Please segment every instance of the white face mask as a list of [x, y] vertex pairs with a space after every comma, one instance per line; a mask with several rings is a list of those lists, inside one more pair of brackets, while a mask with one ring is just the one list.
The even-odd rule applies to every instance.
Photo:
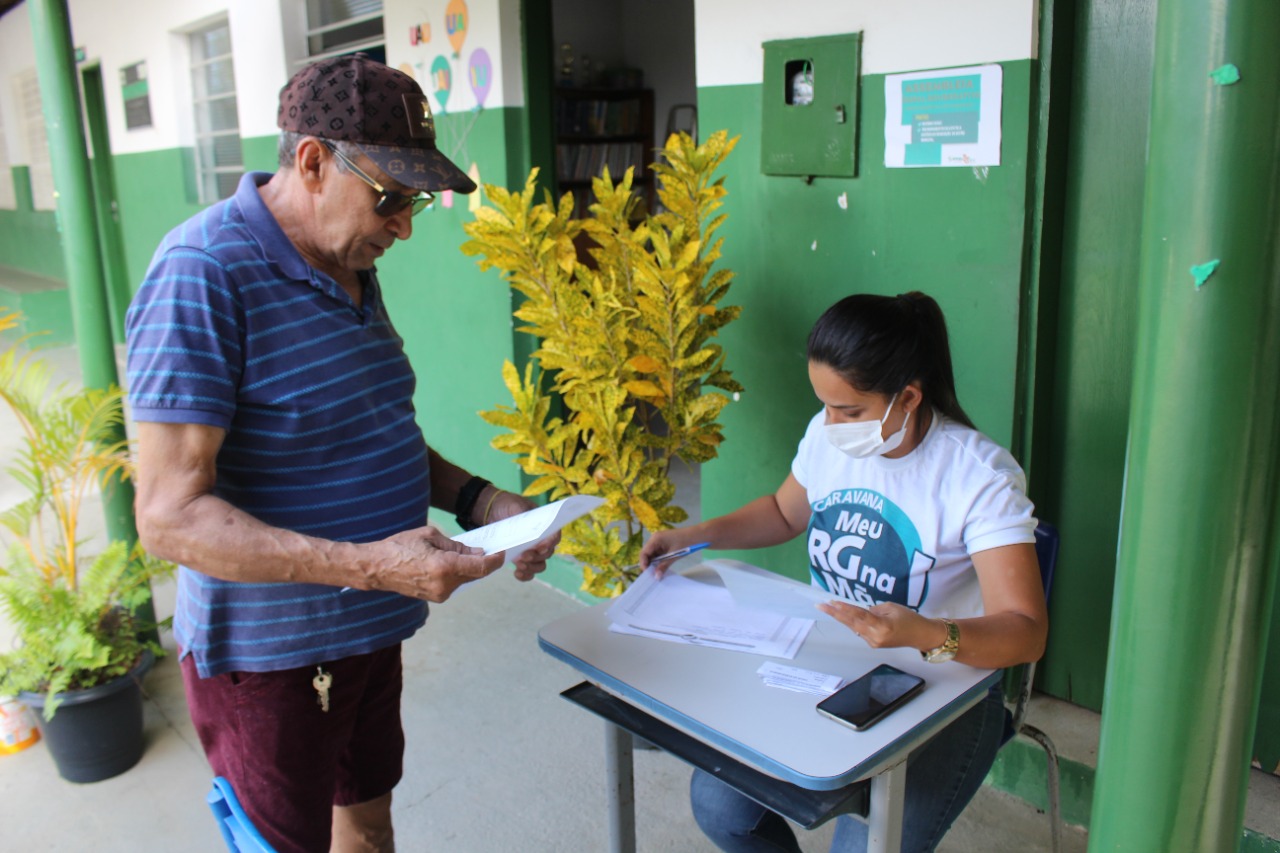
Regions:
[[824, 428], [825, 435], [830, 443], [844, 453], [854, 458], [864, 458], [874, 455], [884, 455], [897, 449], [905, 438], [911, 414], [907, 413], [901, 429], [886, 439], [882, 437], [883, 426], [896, 400], [895, 393], [884, 416], [880, 421], [863, 421], [826, 424]]

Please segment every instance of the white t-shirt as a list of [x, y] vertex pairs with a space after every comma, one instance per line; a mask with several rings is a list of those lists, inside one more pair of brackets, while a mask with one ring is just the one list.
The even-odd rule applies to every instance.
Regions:
[[930, 617], [964, 618], [983, 615], [983, 602], [970, 554], [1012, 544], [1033, 543], [1036, 524], [1021, 468], [1007, 451], [977, 431], [946, 419], [935, 411], [930, 428], [921, 443], [903, 458], [870, 457], [856, 460], [834, 447], [823, 433], [824, 413], [820, 411], [810, 422], [792, 465], [793, 475], [806, 490], [812, 512], [807, 533], [807, 551], [814, 585], [864, 603], [896, 602]]

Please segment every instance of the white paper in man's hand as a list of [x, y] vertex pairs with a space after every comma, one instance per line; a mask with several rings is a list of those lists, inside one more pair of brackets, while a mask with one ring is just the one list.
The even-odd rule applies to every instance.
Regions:
[[571, 522], [604, 504], [605, 500], [595, 496], [578, 495], [566, 498], [460, 534], [451, 538], [465, 545], [483, 549], [486, 555], [505, 551], [507, 561], [514, 561], [525, 551], [549, 537]]

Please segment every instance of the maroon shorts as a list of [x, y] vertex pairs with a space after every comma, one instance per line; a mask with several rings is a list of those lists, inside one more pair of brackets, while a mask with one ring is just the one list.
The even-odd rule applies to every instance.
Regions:
[[213, 772], [229, 780], [251, 821], [278, 852], [326, 851], [330, 848], [332, 808], [371, 801], [390, 792], [402, 777], [404, 742], [400, 713], [402, 676], [400, 644], [387, 649], [325, 663], [322, 668], [332, 676], [328, 712], [322, 711], [313, 682], [318, 670], [315, 666], [272, 672], [228, 673], [201, 680], [191, 656], [182, 657], [182, 670], [191, 716]]

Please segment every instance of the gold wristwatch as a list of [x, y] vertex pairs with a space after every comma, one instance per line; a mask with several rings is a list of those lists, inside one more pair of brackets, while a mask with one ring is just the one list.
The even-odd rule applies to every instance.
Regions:
[[956, 623], [946, 618], [941, 619], [947, 629], [947, 636], [943, 644], [935, 648], [921, 652], [923, 659], [931, 663], [939, 663], [953, 660], [957, 654], [960, 636], [959, 628]]

